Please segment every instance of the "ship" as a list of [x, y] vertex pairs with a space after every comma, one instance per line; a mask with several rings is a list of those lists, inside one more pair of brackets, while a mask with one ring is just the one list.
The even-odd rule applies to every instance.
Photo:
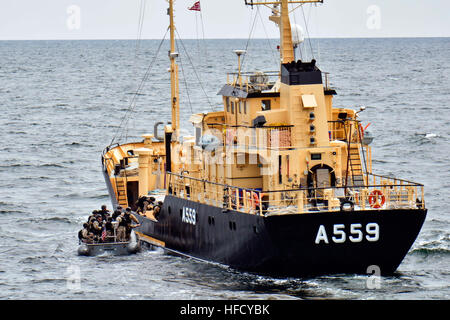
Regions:
[[139, 133], [140, 141], [109, 144], [101, 155], [102, 170], [113, 206], [130, 207], [137, 212], [139, 200], [153, 195], [161, 200], [161, 209], [157, 217], [148, 209], [137, 215], [141, 226], [135, 229], [140, 241], [178, 255], [225, 266], [240, 271], [272, 276], [295, 277], [335, 274], [366, 274], [375, 268], [383, 275], [394, 274], [419, 234], [427, 214], [423, 184], [372, 173], [372, 137], [358, 118], [365, 107], [357, 109], [332, 106], [336, 90], [330, 87], [329, 74], [320, 70], [316, 60], [304, 61], [295, 58], [295, 49], [298, 45], [289, 16], [292, 6], [299, 7], [307, 3], [320, 3], [324, 1], [244, 1], [248, 6], [266, 6], [271, 8], [269, 19], [278, 25], [280, 32], [280, 65], [277, 71], [241, 71], [241, 60], [245, 50], [235, 50], [238, 60], [237, 68], [225, 76], [223, 86], [217, 88], [223, 102], [223, 110], [190, 115], [193, 135], [180, 137], [180, 115], [178, 62], [179, 55], [175, 42], [174, 1], [168, 0], [170, 44], [169, 60], [170, 90], [167, 106], [171, 111], [171, 122], [150, 124], [147, 132]]

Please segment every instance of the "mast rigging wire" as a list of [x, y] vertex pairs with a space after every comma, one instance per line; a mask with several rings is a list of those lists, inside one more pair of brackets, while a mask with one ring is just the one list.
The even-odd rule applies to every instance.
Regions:
[[302, 13], [305, 24], [306, 31], [311, 51], [312, 59], [314, 59], [314, 53], [311, 41], [311, 38], [309, 33], [308, 22], [306, 19], [304, 11], [304, 9], [303, 5], [301, 6], [302, 12]]
[[183, 63], [180, 55], [179, 57], [180, 65], [182, 73], [184, 85], [185, 85], [185, 89], [187, 96], [190, 109], [192, 114], [194, 113], [193, 110], [191, 101], [188, 87], [185, 74], [184, 72], [184, 68]]
[[[248, 50], [249, 44], [252, 38], [252, 37], [255, 27], [257, 20], [259, 9], [259, 5], [256, 10], [257, 10], [257, 12], [254, 17], [252, 25], [250, 31], [249, 36], [247, 40], [245, 51], [247, 52]], [[244, 70], [245, 63], [246, 59], [245, 59], [247, 55], [245, 54], [242, 59], [241, 65], [241, 69]]]
[[138, 20], [138, 29], [137, 34], [136, 49], [135, 55], [137, 56], [140, 48], [140, 44], [142, 37], [142, 33], [143, 29], [146, 6], [146, 0], [141, 0], [140, 2], [140, 6]]
[[265, 33], [267, 42], [271, 53], [272, 53], [273, 57], [274, 57], [275, 65], [279, 64], [279, 61], [277, 53], [275, 49], [274, 50], [275, 46], [272, 47], [272, 45], [269, 38], [267, 31], [265, 27], [265, 25], [261, 15], [258, 11], [257, 13], [260, 19], [261, 23], [262, 26]]
[[[123, 130], [128, 130], [126, 126], [129, 120], [131, 113], [135, 109], [137, 97], [141, 92], [146, 81], [147, 81], [154, 64], [162, 46], [169, 30], [169, 27], [165, 33], [149, 66], [147, 69], [145, 74], [132, 98], [132, 99], [128, 108], [118, 127], [116, 132], [110, 144], [111, 146], [115, 142], [120, 130], [122, 129], [122, 132], [118, 140], [121, 140], [124, 134]], [[127, 131], [126, 134], [127, 136]]]
[[206, 92], [201, 81], [194, 64], [193, 63], [191, 58], [177, 30], [175, 28], [176, 33], [184, 51], [193, 69], [194, 73], [203, 92], [212, 111], [214, 111], [214, 109]]

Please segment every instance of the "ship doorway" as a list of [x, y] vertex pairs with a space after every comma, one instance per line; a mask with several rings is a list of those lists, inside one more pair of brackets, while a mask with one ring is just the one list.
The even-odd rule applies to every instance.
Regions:
[[336, 186], [336, 177], [333, 169], [329, 166], [322, 164], [312, 167], [308, 174], [307, 180], [307, 184], [309, 189], [309, 197], [318, 200], [323, 199], [324, 189], [334, 187]]
[[131, 211], [136, 211], [137, 209], [136, 203], [139, 197], [139, 182], [137, 181], [129, 181], [127, 184], [127, 194], [128, 206], [133, 210]]

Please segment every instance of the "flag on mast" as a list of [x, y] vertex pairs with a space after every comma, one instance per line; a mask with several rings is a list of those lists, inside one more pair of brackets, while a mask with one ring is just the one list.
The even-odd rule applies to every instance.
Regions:
[[193, 6], [190, 8], [189, 9], [189, 10], [196, 11], [201, 11], [200, 1], [196, 1], [198, 2], [195, 2]]

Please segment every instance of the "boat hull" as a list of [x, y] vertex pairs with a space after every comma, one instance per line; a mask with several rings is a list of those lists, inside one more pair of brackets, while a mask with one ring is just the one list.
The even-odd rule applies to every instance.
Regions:
[[142, 225], [136, 231], [153, 239], [167, 250], [188, 256], [229, 266], [240, 270], [276, 276], [301, 276], [325, 274], [346, 273], [366, 274], [369, 267], [374, 266], [383, 274], [392, 274], [396, 270], [414, 242], [422, 226], [426, 216], [426, 210], [396, 210], [337, 212], [316, 212], [308, 214], [275, 215], [266, 217], [222, 209], [217, 207], [167, 195], [157, 222], [142, 216], [139, 217]]
[[140, 251], [140, 245], [139, 241], [135, 242], [126, 242], [112, 243], [90, 244], [86, 244], [84, 243], [80, 245], [77, 251], [78, 255], [85, 256], [95, 256], [105, 254], [118, 255], [116, 256], [134, 254]]

